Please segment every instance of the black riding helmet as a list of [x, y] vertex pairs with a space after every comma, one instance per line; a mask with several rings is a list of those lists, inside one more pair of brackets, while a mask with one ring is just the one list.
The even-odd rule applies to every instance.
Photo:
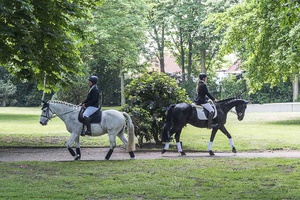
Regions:
[[200, 73], [199, 75], [199, 79], [202, 80], [208, 76], [204, 73]]
[[90, 76], [88, 80], [92, 82], [93, 84], [93, 85], [97, 83], [98, 79], [98, 77], [96, 76]]

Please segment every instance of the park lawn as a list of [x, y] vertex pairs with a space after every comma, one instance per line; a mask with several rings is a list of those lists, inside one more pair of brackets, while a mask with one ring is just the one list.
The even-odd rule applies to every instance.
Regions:
[[[89, 161], [53, 162], [0, 162], [1, 177], [0, 194], [0, 199], [206, 199], [300, 199], [299, 183], [300, 175], [300, 162], [298, 158], [250, 158], [204, 157], [195, 158], [183, 157], [169, 159]], [[227, 128], [233, 137], [238, 151], [278, 149], [300, 149], [299, 132], [299, 113], [247, 113], [244, 121], [238, 121], [231, 112], [228, 116]], [[46, 126], [41, 126], [39, 122], [40, 108], [0, 108], [0, 143], [1, 147], [26, 146], [45, 147], [49, 146], [62, 147], [69, 137], [64, 125], [59, 119], [55, 118]], [[210, 134], [210, 130], [186, 126], [182, 134], [183, 149], [206, 150]], [[81, 139], [82, 146], [108, 146], [107, 136], [97, 137], [86, 137]], [[215, 151], [230, 151], [227, 138], [219, 132], [216, 137], [213, 147]]]
[[[288, 113], [247, 113], [243, 121], [238, 121], [235, 115], [229, 112], [226, 126], [227, 130], [231, 133], [236, 147], [238, 151], [242, 151], [257, 150], [261, 151], [266, 150], [283, 150], [285, 149], [300, 150], [300, 140], [298, 140], [300, 133], [300, 113], [296, 112]], [[64, 124], [59, 118], [55, 118], [50, 121], [47, 126], [40, 126], [39, 121], [41, 110], [39, 107], [29, 108], [0, 107], [0, 146], [5, 147], [63, 147], [70, 136], [66, 129]], [[181, 137], [182, 144], [184, 149], [206, 151], [209, 140], [211, 130], [205, 129], [201, 129], [188, 125], [183, 130]], [[101, 146], [105, 147], [110, 146], [107, 135], [99, 137], [81, 137], [81, 147], [97, 147]], [[228, 140], [219, 130], [212, 146], [214, 151], [231, 151]], [[176, 149], [175, 142], [172, 142], [171, 148]], [[122, 145], [122, 143], [118, 138], [117, 145]], [[109, 109], [110, 107], [102, 109]]]
[[299, 159], [276, 158], [269, 159], [265, 158], [223, 158], [211, 157], [193, 158], [179, 157], [174, 159], [101, 161], [44, 162], [1, 162], [0, 165], [1, 174], [0, 199], [129, 199], [218, 199], [300, 199], [299, 183], [300, 177], [300, 163]]

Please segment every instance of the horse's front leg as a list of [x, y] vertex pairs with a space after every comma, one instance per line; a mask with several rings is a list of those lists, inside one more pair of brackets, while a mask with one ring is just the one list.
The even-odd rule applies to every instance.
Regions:
[[180, 140], [180, 136], [182, 129], [178, 131], [177, 131], [175, 135], [175, 138], [178, 152], [182, 155], [186, 155], [187, 154], [183, 151], [182, 146]]
[[115, 147], [116, 147], [116, 135], [115, 135], [112, 133], [108, 132], [110, 144], [110, 148], [105, 158], [107, 160], [109, 160], [113, 152]]
[[210, 141], [208, 145], [208, 149], [207, 149], [210, 155], [210, 156], [214, 156], [215, 155], [213, 151], [212, 152], [212, 147], [215, 136], [218, 130], [218, 128], [213, 128], [211, 134]]
[[235, 153], [237, 152], [235, 147], [234, 144], [233, 140], [230, 134], [225, 127], [226, 126], [222, 126], [220, 129], [227, 137], [229, 140], [230, 145], [232, 149], [232, 152]]
[[[81, 156], [81, 153], [79, 139], [79, 135], [76, 133], [72, 132], [71, 137], [70, 136], [68, 143], [67, 141], [67, 145], [66, 145], [68, 150], [72, 156], [73, 156], [74, 160], [80, 160]], [[75, 142], [76, 148], [76, 154], [72, 148], [72, 144]]]

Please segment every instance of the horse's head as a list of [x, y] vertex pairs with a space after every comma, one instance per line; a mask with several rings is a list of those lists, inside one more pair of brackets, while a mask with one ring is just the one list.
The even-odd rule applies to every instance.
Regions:
[[239, 121], [243, 120], [243, 119], [245, 115], [245, 111], [247, 107], [247, 105], [249, 102], [245, 100], [241, 100], [239, 101], [240, 103], [235, 106], [236, 113]]
[[54, 113], [52, 112], [50, 108], [50, 104], [44, 101], [42, 101], [43, 105], [42, 106], [42, 110], [41, 108], [42, 112], [40, 118], [40, 124], [43, 125], [47, 125], [48, 121], [53, 117]]

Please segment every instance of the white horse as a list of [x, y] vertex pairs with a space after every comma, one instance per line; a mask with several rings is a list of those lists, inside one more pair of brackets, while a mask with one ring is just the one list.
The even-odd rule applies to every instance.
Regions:
[[[133, 151], [135, 151], [134, 130], [134, 126], [130, 117], [127, 113], [114, 110], [106, 110], [102, 112], [102, 119], [100, 123], [96, 124], [91, 124], [92, 136], [99, 136], [108, 133], [109, 137], [110, 144], [110, 148], [105, 158], [108, 161], [113, 151], [116, 146], [116, 136], [118, 136], [124, 144], [132, 159], [136, 158]], [[40, 124], [47, 125], [48, 121], [54, 117], [57, 116], [65, 123], [67, 130], [72, 134], [66, 146], [71, 154], [74, 158], [74, 160], [80, 160], [81, 156], [79, 137], [83, 127], [83, 124], [78, 121], [78, 115], [80, 111], [81, 107], [79, 106], [64, 102], [58, 101], [51, 101], [47, 102], [43, 101], [42, 111], [40, 119]], [[124, 135], [125, 127], [127, 131], [129, 143]], [[76, 148], [76, 154], [72, 148], [72, 144], [75, 142]]]

